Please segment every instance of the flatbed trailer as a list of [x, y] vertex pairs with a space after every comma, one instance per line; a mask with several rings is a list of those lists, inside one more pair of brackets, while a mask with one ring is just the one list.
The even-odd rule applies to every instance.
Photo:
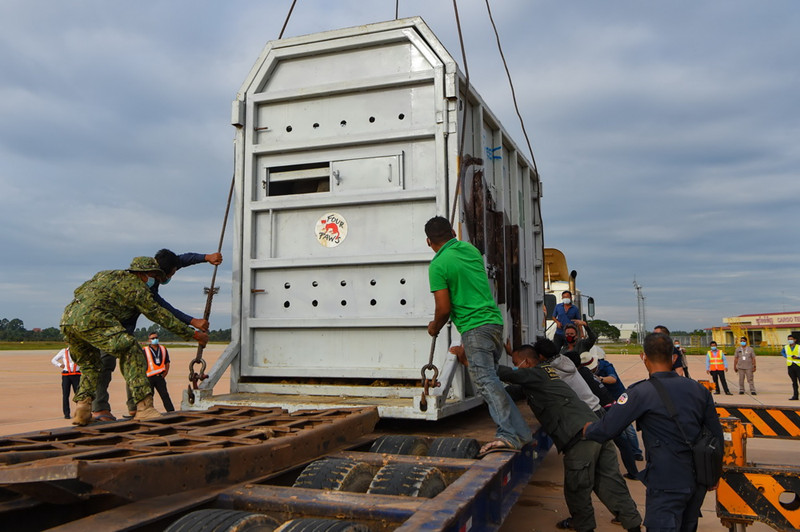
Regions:
[[[0, 530], [51, 530], [68, 531], [105, 530], [272, 530], [292, 520], [312, 519], [316, 530], [431, 531], [497, 530], [550, 447], [550, 439], [539, 430], [534, 441], [519, 452], [498, 452], [476, 459], [479, 443], [472, 438], [370, 433], [377, 419], [377, 409], [331, 410], [290, 413], [273, 409], [242, 409], [222, 407], [206, 412], [177, 412], [149, 422], [121, 421], [95, 424], [88, 427], [18, 434], [0, 439]], [[312, 530], [296, 520], [293, 530]], [[231, 527], [211, 528], [219, 520]], [[246, 528], [239, 521], [265, 528]]]

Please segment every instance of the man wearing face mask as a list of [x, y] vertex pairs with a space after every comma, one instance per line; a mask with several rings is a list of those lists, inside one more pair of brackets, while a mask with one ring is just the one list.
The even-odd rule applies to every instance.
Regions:
[[565, 290], [562, 294], [562, 302], [556, 305], [552, 317], [557, 327], [553, 339], [554, 342], [559, 349], [564, 345], [566, 329], [568, 325], [580, 324], [580, 313], [577, 307], [572, 304], [572, 295], [569, 290]]
[[800, 381], [800, 349], [796, 344], [796, 340], [792, 334], [787, 337], [787, 343], [782, 350], [781, 354], [787, 361], [788, 374], [792, 382], [793, 394], [788, 400], [798, 400], [798, 384]]
[[[219, 265], [222, 261], [222, 255], [218, 253], [207, 254], [193, 253], [186, 253], [178, 255], [167, 249], [161, 249], [156, 253], [155, 258], [165, 275], [162, 281], [156, 280], [150, 287], [150, 291], [157, 303], [170, 312], [183, 323], [203, 331], [208, 331], [209, 325], [207, 321], [203, 319], [194, 318], [174, 307], [159, 295], [159, 286], [168, 284], [177, 270], [184, 267], [207, 262], [213, 265]], [[116, 363], [116, 358], [108, 354], [104, 353], [101, 357], [102, 368], [99, 376], [95, 398], [92, 405], [93, 419], [97, 421], [109, 421], [117, 419], [111, 414], [108, 389]], [[134, 335], [139, 314], [135, 315], [124, 321], [123, 325], [128, 333]], [[128, 410], [130, 416], [135, 415], [136, 407], [129, 390], [126, 389]]]
[[674, 342], [674, 351], [678, 357], [673, 365], [674, 371], [680, 375], [685, 377], [690, 378], [688, 367], [688, 362], [686, 358], [686, 349], [681, 346], [680, 341], [676, 340]]
[[145, 358], [137, 341], [126, 329], [123, 322], [141, 314], [186, 340], [195, 340], [204, 347], [208, 340], [208, 333], [188, 327], [156, 302], [150, 291], [157, 279], [163, 281], [167, 276], [153, 257], [135, 257], [127, 270], [103, 270], [76, 289], [74, 293], [75, 298], [65, 309], [61, 322], [61, 331], [69, 344], [73, 358], [81, 367], [82, 373], [78, 392], [73, 399], [77, 404], [72, 423], [76, 425], [87, 425], [91, 420], [91, 405], [97, 389], [97, 380], [101, 367], [100, 360], [101, 352], [105, 352], [119, 359], [122, 372], [136, 405], [135, 420], [146, 420], [160, 415], [153, 407], [153, 393], [146, 375]]
[[727, 362], [724, 352], [718, 349], [717, 342], [711, 341], [709, 345], [710, 349], [707, 353], [707, 359], [706, 363], [707, 369], [707, 373], [712, 376], [714, 383], [716, 387], [715, 394], [720, 394], [720, 383], [726, 395], [732, 395], [728, 388], [725, 373], [728, 369]]
[[170, 363], [168, 349], [159, 343], [159, 338], [157, 333], [151, 333], [149, 336], [150, 345], [144, 347], [147, 365], [147, 377], [154, 391], [158, 393], [167, 412], [171, 412], [175, 410], [169, 394], [166, 381], [166, 377], [169, 371]]
[[[591, 350], [597, 340], [597, 336], [588, 324], [584, 321], [577, 319], [575, 324], [565, 326], [565, 331], [564, 342], [559, 351], [560, 354], [566, 354], [572, 352], [579, 354]], [[586, 338], [579, 339], [577, 325], [582, 325], [586, 333]]]
[[739, 381], [739, 394], [745, 394], [744, 380], [746, 376], [750, 389], [751, 395], [757, 395], [754, 384], [754, 373], [756, 370], [756, 356], [753, 348], [748, 345], [746, 337], [741, 337], [740, 344], [736, 349], [734, 355], [734, 372], [738, 373]]

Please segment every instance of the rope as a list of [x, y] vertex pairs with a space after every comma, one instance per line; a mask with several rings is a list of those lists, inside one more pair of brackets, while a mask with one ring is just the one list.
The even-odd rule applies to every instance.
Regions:
[[[194, 390], [198, 389], [198, 381], [204, 380], [209, 376], [205, 374], [206, 364], [202, 357], [204, 346], [198, 344], [198, 348], [195, 358], [190, 362], [189, 369], [189, 378], [190, 384], [188, 388], [188, 400], [190, 404], [194, 404]], [[221, 253], [229, 213], [233, 195], [235, 182], [235, 172], [231, 182], [221, 231], [217, 249], [217, 253]], [[208, 290], [206, 305], [204, 310], [203, 319], [207, 321], [210, 316], [213, 297], [216, 292], [215, 285], [216, 277], [219, 265], [214, 265], [210, 288]], [[194, 368], [199, 364], [201, 365], [200, 371], [196, 372]]]
[[458, 177], [451, 210], [450, 223], [452, 227], [454, 221], [458, 198], [460, 194], [463, 178], [465, 171], [466, 165], [463, 164], [463, 151], [465, 142], [466, 130], [466, 125], [470, 79], [464, 43], [462, 30], [458, 13], [457, 0], [453, 0], [453, 5], [463, 63], [464, 63], [465, 81], [465, 97], [463, 107], [463, 116], [461, 136], [459, 143], [458, 160]]
[[489, 0], [485, 0], [488, 14], [495, 36], [499, 53], [505, 69], [509, 83], [510, 88], [515, 110], [519, 120], [523, 134], [525, 138], [528, 149], [530, 153], [532, 164], [537, 175], [539, 175], [530, 141], [526, 130], [525, 125], [518, 106], [514, 87], [508, 65], [503, 52], [497, 28], [495, 24], [489, 2]]
[[281, 39], [283, 36], [294, 8], [296, 4], [297, 0], [293, 0], [281, 30], [278, 39]]
[[[204, 346], [198, 345], [198, 349], [195, 358], [190, 362], [189, 369], [189, 378], [190, 384], [188, 388], [188, 402], [194, 405], [195, 397], [194, 390], [198, 389], [198, 381], [205, 380], [209, 376], [205, 374], [206, 364], [202, 357]], [[224, 236], [233, 195], [235, 186], [235, 171], [231, 183], [226, 205], [225, 213], [218, 245], [217, 253], [221, 253]], [[216, 292], [215, 285], [218, 265], [214, 265], [210, 288], [208, 290], [206, 306], [204, 312], [204, 320], [208, 321], [210, 316], [213, 297]], [[290, 7], [279, 35], [278, 39], [282, 38], [294, 9], [298, 0], [293, 0]], [[195, 372], [195, 366], [199, 364], [201, 366], [199, 372]]]

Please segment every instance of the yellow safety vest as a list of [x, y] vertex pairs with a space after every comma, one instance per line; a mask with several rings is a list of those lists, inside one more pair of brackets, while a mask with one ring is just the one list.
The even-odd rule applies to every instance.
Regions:
[[723, 352], [719, 349], [716, 351], [708, 351], [709, 363], [709, 371], [721, 371], [725, 369], [723, 358]]
[[796, 345], [789, 346], [791, 345], [787, 345], [783, 348], [787, 355], [786, 362], [787, 360], [787, 366], [794, 364], [800, 365], [800, 346]]

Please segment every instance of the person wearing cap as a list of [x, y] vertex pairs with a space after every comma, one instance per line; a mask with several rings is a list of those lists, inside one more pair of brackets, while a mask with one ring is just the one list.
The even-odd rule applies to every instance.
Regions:
[[563, 490], [570, 517], [556, 523], [555, 528], [576, 530], [582, 532], [594, 530], [596, 524], [592, 500], [592, 491], [600, 500], [616, 517], [627, 531], [639, 531], [642, 520], [625, 482], [620, 475], [616, 452], [610, 442], [600, 443], [582, 439], [583, 425], [597, 421], [598, 416], [559, 375], [542, 353], [536, 351], [535, 346], [546, 346], [549, 351], [558, 351], [553, 342], [544, 338], [538, 338], [534, 346], [526, 345], [513, 349], [512, 358], [515, 368], [500, 365], [497, 370], [498, 377], [503, 381], [521, 387], [534, 414], [544, 430], [550, 437], [559, 453], [563, 455], [564, 475]]
[[143, 420], [160, 416], [153, 406], [153, 392], [146, 374], [146, 363], [141, 348], [133, 335], [126, 330], [123, 322], [140, 313], [186, 340], [195, 340], [204, 347], [208, 340], [207, 333], [194, 329], [183, 323], [156, 302], [149, 289], [158, 280], [165, 280], [167, 276], [153, 257], [135, 257], [127, 270], [107, 270], [97, 273], [94, 277], [77, 288], [74, 293], [74, 300], [66, 307], [61, 320], [61, 331], [70, 346], [73, 359], [81, 367], [82, 373], [78, 392], [73, 399], [77, 404], [72, 423], [76, 425], [87, 425], [92, 419], [91, 406], [97, 387], [97, 380], [101, 367], [100, 360], [101, 352], [106, 352], [119, 359], [122, 372], [136, 405], [135, 420]]
[[[206, 332], [209, 328], [208, 320], [195, 318], [174, 307], [159, 294], [159, 286], [168, 284], [175, 273], [181, 268], [205, 262], [218, 266], [223, 261], [221, 253], [202, 254], [198, 253], [185, 253], [178, 255], [167, 249], [161, 249], [154, 255], [160, 269], [166, 274], [163, 280], [156, 280], [149, 288], [151, 293], [158, 304], [169, 311], [183, 323]], [[117, 419], [112, 415], [109, 400], [108, 387], [112, 379], [113, 372], [116, 367], [116, 358], [106, 353], [101, 355], [102, 368], [98, 380], [96, 393], [92, 406], [92, 416], [95, 421], [111, 421]], [[138, 313], [121, 322], [128, 333], [134, 335], [139, 315]], [[129, 417], [135, 416], [136, 407], [129, 391], [126, 387]]]

